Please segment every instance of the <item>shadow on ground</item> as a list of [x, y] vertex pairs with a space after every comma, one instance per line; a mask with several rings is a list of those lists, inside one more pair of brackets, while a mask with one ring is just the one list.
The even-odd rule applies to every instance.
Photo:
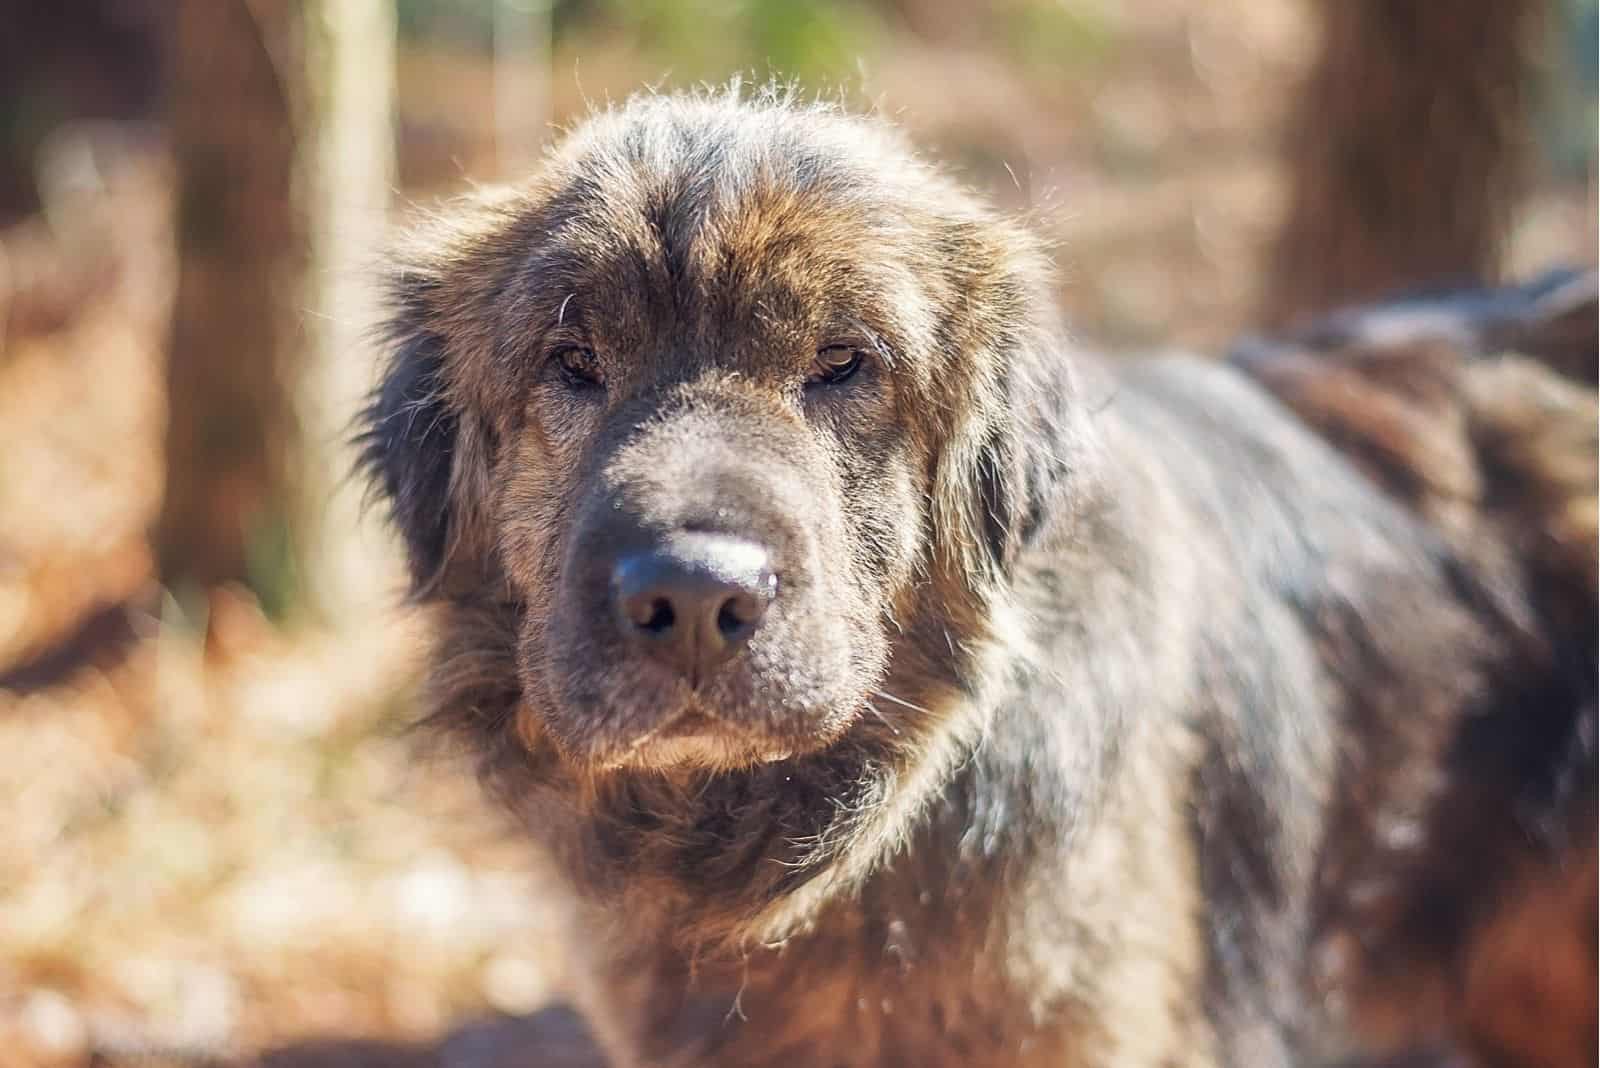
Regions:
[[342, 1039], [308, 1040], [267, 1052], [249, 1064], [251, 1068], [533, 1068], [606, 1068], [606, 1062], [595, 1046], [579, 1016], [569, 1008], [555, 1007], [524, 1017], [501, 1017], [476, 1021], [455, 1030], [437, 1043], [414, 1045], [383, 1041]]

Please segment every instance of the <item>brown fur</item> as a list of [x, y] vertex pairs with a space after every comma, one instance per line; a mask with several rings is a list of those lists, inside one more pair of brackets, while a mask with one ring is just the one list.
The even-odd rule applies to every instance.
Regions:
[[[564, 140], [525, 187], [476, 197], [424, 232], [395, 273], [394, 362], [368, 416], [367, 462], [406, 540], [419, 597], [437, 607], [434, 716], [482, 753], [485, 777], [555, 863], [551, 906], [569, 910], [590, 1020], [617, 1065], [1289, 1065], [1359, 1049], [1337, 1005], [1360, 989], [1312, 993], [1317, 943], [1371, 927], [1404, 894], [1439, 789], [1420, 769], [1446, 767], [1461, 724], [1572, 680], [1547, 658], [1518, 573], [1505, 585], [1430, 523], [1390, 499], [1236, 369], [1176, 358], [1111, 369], [1068, 347], [1050, 301], [1048, 263], [1032, 237], [929, 168], [885, 125], [772, 95], [640, 99], [591, 119]], [[780, 592], [747, 650], [695, 687], [636, 656], [607, 614], [605, 566], [618, 544], [702, 529], [758, 540], [772, 551]], [[805, 385], [812, 353], [844, 338], [864, 355], [857, 376], [834, 386]], [[598, 383], [561, 370], [573, 345], [588, 352]]]
[[1246, 345], [1235, 360], [1355, 460], [1386, 490], [1429, 521], [1500, 597], [1501, 610], [1522, 616], [1528, 663], [1567, 664], [1573, 687], [1538, 693], [1459, 732], [1457, 751], [1440, 766], [1421, 766], [1414, 773], [1435, 777], [1439, 795], [1401, 884], [1364, 923], [1360, 948], [1346, 941], [1347, 966], [1366, 970], [1362, 1012], [1371, 1029], [1396, 1044], [1448, 1034], [1485, 1064], [1575, 1066], [1592, 1064], [1597, 1051], [1595, 820], [1595, 693], [1596, 605], [1597, 494], [1600, 490], [1600, 417], [1590, 371], [1570, 380], [1580, 352], [1595, 362], [1597, 289], [1594, 273], [1558, 272], [1525, 288], [1410, 301], [1345, 313], [1291, 343]]

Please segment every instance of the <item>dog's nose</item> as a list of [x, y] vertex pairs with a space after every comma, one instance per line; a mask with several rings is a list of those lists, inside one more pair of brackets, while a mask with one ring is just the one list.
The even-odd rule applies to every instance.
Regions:
[[624, 555], [616, 561], [611, 575], [611, 601], [621, 630], [631, 643], [698, 685], [710, 672], [741, 649], [759, 625], [776, 591], [776, 578], [770, 568], [768, 551], [759, 544], [738, 538], [704, 533], [680, 533], [647, 550]]

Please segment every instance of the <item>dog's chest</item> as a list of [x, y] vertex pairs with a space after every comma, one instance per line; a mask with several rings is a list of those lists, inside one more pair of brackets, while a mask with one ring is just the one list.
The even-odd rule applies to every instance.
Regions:
[[940, 960], [915, 962], [899, 957], [891, 945], [874, 960], [851, 953], [831, 939], [813, 946], [790, 946], [790, 953], [762, 955], [739, 974], [717, 974], [708, 985], [701, 976], [686, 1006], [689, 1015], [704, 1019], [721, 1011], [705, 1049], [706, 1059], [722, 1068], [803, 1065], [846, 1068], [903, 1064], [929, 1066], [1071, 1066], [1086, 1062], [1072, 1055], [1073, 1022], [1066, 1013], [1036, 1020], [1029, 1011], [1030, 996], [996, 975], [991, 962], [942, 954]]

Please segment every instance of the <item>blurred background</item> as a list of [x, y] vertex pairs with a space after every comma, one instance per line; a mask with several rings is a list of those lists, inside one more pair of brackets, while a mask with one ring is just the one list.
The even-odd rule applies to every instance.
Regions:
[[0, 1066], [237, 1062], [265, 1053], [271, 1063], [495, 1063], [496, 1017], [528, 1015], [560, 999], [566, 977], [528, 883], [527, 859], [476, 795], [465, 768], [406, 733], [421, 629], [402, 609], [394, 546], [349, 479], [348, 423], [375, 375], [373, 274], [391, 227], [443, 196], [527, 172], [552, 134], [591, 108], [638, 90], [776, 77], [899, 121], [937, 159], [1054, 239], [1064, 304], [1080, 337], [1120, 351], [1179, 344], [1217, 352], [1239, 334], [1286, 328], [1328, 309], [1405, 288], [1512, 277], [1596, 260], [1595, 0], [1128, 0], [686, 0], [0, 0], [0, 812]]

